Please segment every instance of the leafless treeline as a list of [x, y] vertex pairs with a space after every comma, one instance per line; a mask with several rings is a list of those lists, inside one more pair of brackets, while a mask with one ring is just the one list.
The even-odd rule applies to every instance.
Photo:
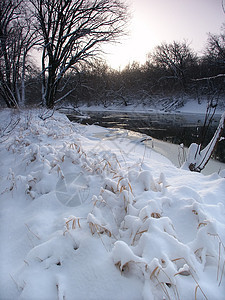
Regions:
[[[106, 105], [116, 101], [125, 105], [137, 98], [142, 104], [157, 99], [168, 98], [168, 108], [171, 102], [181, 105], [185, 96], [195, 98], [199, 101], [204, 97], [217, 100], [224, 93], [225, 67], [225, 27], [221, 27], [221, 33], [217, 35], [209, 33], [203, 56], [199, 56], [193, 51], [187, 41], [166, 43], [157, 46], [149, 56], [145, 64], [141, 65], [135, 62], [121, 71], [116, 71], [97, 59], [101, 57], [100, 47], [103, 43], [115, 41], [119, 37], [123, 35], [127, 18], [127, 7], [120, 0], [22, 0], [1, 0], [0, 5], [0, 91], [1, 102], [10, 107], [32, 103], [41, 103], [50, 108], [64, 100], [71, 102], [75, 105], [81, 103], [102, 103]], [[41, 54], [41, 67], [40, 71], [32, 62], [31, 55], [33, 48]]]
[[204, 55], [198, 56], [191, 48], [188, 42], [173, 42], [168, 44], [164, 43], [156, 47], [154, 51], [150, 53], [148, 59], [145, 64], [141, 65], [135, 62], [121, 71], [112, 70], [106, 63], [96, 63], [92, 65], [83, 66], [79, 73], [68, 76], [68, 92], [72, 86], [76, 88], [66, 99], [79, 107], [80, 103], [109, 105], [114, 102], [115, 103], [127, 105], [135, 101], [141, 104], [146, 104], [163, 100], [168, 108], [173, 104], [178, 105], [182, 105], [182, 101], [188, 98], [193, 98], [200, 102], [206, 98], [211, 102], [215, 104], [220, 99], [224, 101], [225, 75], [225, 59], [223, 56], [225, 50], [224, 33], [218, 35], [209, 35]]

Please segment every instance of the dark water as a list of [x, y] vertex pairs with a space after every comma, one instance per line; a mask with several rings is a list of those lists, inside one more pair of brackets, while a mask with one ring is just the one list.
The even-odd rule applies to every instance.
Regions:
[[[161, 114], [153, 113], [148, 114], [142, 113], [132, 113], [104, 112], [86, 112], [84, 116], [72, 115], [68, 115], [69, 119], [73, 121], [79, 122], [82, 124], [94, 124], [109, 128], [119, 128], [131, 130], [146, 134], [155, 138], [165, 141], [177, 144], [183, 143], [187, 147], [193, 142], [197, 143], [201, 140], [202, 127], [204, 123], [204, 114], [169, 114], [159, 113]], [[222, 162], [225, 162], [225, 140], [219, 142], [213, 157]], [[206, 138], [204, 142], [205, 146], [210, 141], [218, 125], [220, 116], [215, 116], [211, 125], [207, 132]], [[223, 136], [225, 136], [225, 132], [223, 132]]]

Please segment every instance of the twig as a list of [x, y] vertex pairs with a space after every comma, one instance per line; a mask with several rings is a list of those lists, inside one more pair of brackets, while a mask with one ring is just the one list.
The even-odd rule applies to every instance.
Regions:
[[30, 230], [29, 226], [25, 223], [25, 225], [30, 233], [34, 235], [39, 241], [40, 239], [40, 237]]

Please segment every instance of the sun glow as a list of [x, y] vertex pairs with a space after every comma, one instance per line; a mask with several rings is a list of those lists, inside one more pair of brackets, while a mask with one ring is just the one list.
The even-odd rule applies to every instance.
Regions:
[[154, 47], [157, 43], [157, 38], [155, 35], [154, 31], [150, 28], [149, 24], [146, 20], [148, 16], [143, 16], [138, 9], [133, 9], [133, 11], [130, 22], [128, 30], [128, 35], [121, 39], [118, 44], [111, 45], [107, 45], [104, 49], [106, 53], [105, 57], [110, 66], [116, 69], [123, 69], [125, 66], [134, 62], [138, 62], [142, 64], [146, 62], [147, 55]]
[[185, 40], [189, 42], [191, 47], [201, 55], [207, 40], [207, 32], [219, 33], [221, 26], [224, 21], [224, 14], [222, 9], [220, 0], [170, 0], [127, 0], [131, 11], [131, 18], [129, 26], [129, 35], [120, 40], [120, 43], [115, 45], [108, 45], [103, 48], [105, 52], [105, 59], [110, 66], [116, 69], [122, 69], [127, 65], [135, 61], [142, 64], [146, 61], [148, 53], [152, 51], [154, 47], [164, 42], [180, 41]]

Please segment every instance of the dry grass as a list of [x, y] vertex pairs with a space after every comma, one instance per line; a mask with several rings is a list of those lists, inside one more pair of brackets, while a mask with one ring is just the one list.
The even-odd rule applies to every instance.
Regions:
[[209, 235], [217, 238], [218, 240], [218, 256], [217, 273], [217, 281], [219, 282], [218, 285], [219, 286], [221, 285], [224, 273], [225, 265], [225, 247], [219, 235], [218, 234], [214, 234], [208, 233]]
[[65, 225], [66, 229], [63, 234], [64, 235], [71, 230], [74, 230], [78, 228], [81, 228], [81, 223], [80, 225], [81, 220], [86, 220], [86, 218], [84, 218], [72, 216], [72, 218], [71, 216], [68, 220], [67, 218], [65, 222], [66, 226]]
[[[121, 166], [117, 158], [114, 157], [115, 161], [111, 161], [107, 158], [103, 156], [100, 160], [96, 159], [89, 161], [87, 155], [76, 143], [72, 143], [69, 147], [85, 158], [82, 162], [82, 168], [91, 173], [107, 175], [110, 179], [101, 191], [101, 197], [93, 199], [93, 208], [92, 212], [94, 215], [94, 207], [100, 207], [105, 209], [114, 220], [118, 227], [118, 231], [122, 227], [116, 222], [117, 216], [115, 211], [112, 206], [111, 202], [107, 203], [107, 196], [103, 195], [104, 191], [112, 192], [111, 196], [118, 202], [118, 206], [124, 202], [124, 207], [120, 206], [123, 218], [122, 223], [125, 219], [125, 217], [128, 213], [128, 207], [132, 198], [133, 202], [134, 191], [126, 175], [122, 176]], [[197, 274], [194, 268], [187, 261], [183, 256], [169, 260], [174, 264], [175, 269], [173, 275], [168, 275], [164, 268], [166, 264], [163, 258], [161, 261], [162, 265], [155, 266], [151, 271], [149, 264], [137, 262], [132, 260], [122, 264], [121, 260], [115, 263], [116, 267], [120, 269], [121, 273], [128, 274], [137, 267], [143, 274], [143, 278], [149, 278], [150, 281], [163, 292], [165, 299], [180, 299], [176, 282], [180, 276], [192, 278], [193, 282], [193, 297], [197, 298], [198, 296], [207, 300], [207, 297], [197, 279]], [[106, 250], [109, 251], [104, 242], [108, 238], [115, 240], [122, 240], [120, 234], [115, 236], [110, 227], [97, 220], [93, 220], [88, 223], [92, 235], [97, 235], [101, 240]], [[141, 227], [131, 230], [130, 239], [130, 245], [133, 245], [140, 240], [141, 236], [149, 230], [144, 223], [150, 218], [159, 219], [163, 216], [161, 213], [153, 211], [150, 215], [143, 216]], [[220, 286], [223, 278], [225, 266], [225, 257], [224, 259], [225, 250], [224, 246], [218, 235], [214, 235], [218, 240], [218, 253], [217, 276], [218, 285]], [[73, 217], [66, 220], [66, 230], [64, 234], [70, 230], [74, 230], [81, 227], [80, 218]], [[162, 189], [167, 187], [163, 179], [159, 178], [157, 182], [155, 191], [160, 192]], [[198, 225], [197, 229], [207, 226], [209, 222], [208, 220], [198, 221]], [[197, 249], [194, 254], [199, 258], [199, 262], [203, 264], [203, 259], [201, 256], [201, 249]], [[199, 218], [199, 212], [193, 208], [192, 213]], [[181, 270], [178, 266], [183, 267], [185, 263], [190, 268]], [[145, 153], [139, 167], [141, 168], [144, 161]], [[63, 156], [62, 162], [65, 160]], [[111, 179], [112, 184], [109, 183]]]
[[193, 269], [184, 257], [180, 257], [182, 258], [177, 258], [172, 260], [172, 262], [178, 262], [176, 261], [184, 260], [185, 264], [189, 266], [189, 270], [187, 274], [187, 272], [182, 272], [184, 271], [176, 273], [174, 276], [180, 275], [184, 276], [188, 276], [190, 275], [196, 284], [195, 291], [195, 299], [198, 299], [196, 298], [197, 294], [197, 289], [201, 289], [200, 290], [205, 299], [208, 299], [201, 287], [194, 275], [193, 273], [197, 274], [196, 273], [194, 269]]

